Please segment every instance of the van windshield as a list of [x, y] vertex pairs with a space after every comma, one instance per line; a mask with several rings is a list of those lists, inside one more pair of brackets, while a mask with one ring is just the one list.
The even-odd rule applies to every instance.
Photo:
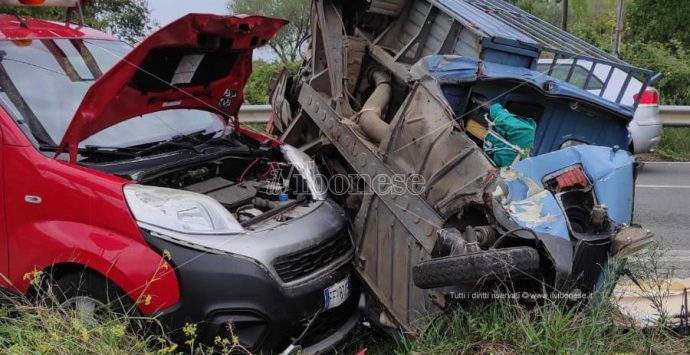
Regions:
[[[38, 145], [55, 145], [60, 142], [71, 120], [92, 83], [130, 51], [131, 47], [123, 42], [110, 40], [50, 39], [36, 40], [0, 41], [0, 104]], [[122, 148], [167, 140], [173, 137], [202, 131], [208, 133], [220, 131], [224, 128], [224, 123], [217, 115], [204, 111], [180, 109], [156, 112], [127, 120], [100, 132], [80, 143], [80, 147], [93, 146]]]

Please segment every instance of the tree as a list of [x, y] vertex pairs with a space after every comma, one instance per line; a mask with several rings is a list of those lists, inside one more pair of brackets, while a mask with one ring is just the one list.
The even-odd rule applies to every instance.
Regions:
[[300, 46], [308, 36], [309, 32], [310, 6], [310, 0], [231, 0], [229, 4], [230, 11], [235, 14], [259, 14], [267, 16], [287, 19], [290, 23], [268, 43], [269, 46], [284, 64], [298, 61]]
[[685, 105], [690, 104], [690, 54], [679, 41], [674, 40], [669, 43], [645, 42], [635, 41], [630, 43], [624, 44], [622, 54], [623, 59], [643, 68], [650, 68], [663, 74], [662, 80], [654, 86], [661, 92], [661, 98], [664, 104], [677, 105]]
[[[138, 42], [150, 32], [154, 25], [150, 18], [150, 11], [146, 0], [93, 0], [84, 2], [89, 4], [83, 8], [85, 22], [88, 26], [105, 31], [125, 41], [132, 43]], [[66, 20], [66, 9], [52, 7], [0, 7], [0, 12], [51, 20], [62, 21]]]
[[267, 95], [268, 85], [272, 75], [281, 71], [286, 68], [293, 74], [297, 73], [300, 63], [298, 62], [284, 63], [275, 62], [269, 63], [262, 60], [255, 60], [253, 64], [252, 74], [244, 89], [244, 95], [245, 103], [251, 105], [260, 105], [268, 103], [268, 97]]
[[130, 43], [135, 43], [141, 41], [152, 29], [157, 24], [150, 19], [150, 12], [147, 0], [93, 0], [93, 6], [87, 9], [85, 16], [89, 16], [95, 26], [108, 32], [121, 39]]
[[637, 39], [647, 42], [669, 43], [673, 40], [678, 40], [685, 48], [690, 48], [690, 31], [688, 31], [688, 19], [690, 19], [690, 7], [687, 0], [633, 0], [627, 8], [627, 19], [629, 27], [629, 33]]
[[684, 105], [690, 104], [690, 34], [687, 30], [687, 20], [690, 16], [690, 8], [685, 0], [634, 0], [628, 5], [626, 18], [627, 28], [624, 38], [628, 43], [624, 48], [623, 55], [624, 59], [636, 65], [653, 69], [663, 73], [663, 78], [656, 86], [661, 92], [662, 101], [666, 104], [673, 104]]

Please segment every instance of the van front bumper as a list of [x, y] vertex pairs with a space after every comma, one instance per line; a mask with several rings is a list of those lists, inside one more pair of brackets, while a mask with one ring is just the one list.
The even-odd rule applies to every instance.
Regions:
[[[249, 258], [237, 255], [207, 253], [158, 238], [147, 231], [143, 231], [145, 238], [152, 247], [161, 253], [165, 250], [171, 255], [171, 262], [179, 281], [181, 300], [179, 304], [157, 315], [172, 335], [172, 339], [180, 343], [190, 339], [181, 330], [187, 324], [197, 324], [196, 342], [214, 346], [217, 337], [231, 339], [232, 335], [237, 336], [241, 344], [252, 352], [276, 353], [282, 351], [301, 335], [310, 322], [309, 330], [298, 343], [308, 353], [317, 353], [331, 349], [349, 335], [359, 321], [357, 307], [361, 289], [356, 280], [349, 261], [326, 272], [289, 286], [281, 282], [262, 264]], [[325, 301], [324, 290], [349, 276], [352, 283], [350, 295], [344, 304], [329, 310], [324, 310]]]

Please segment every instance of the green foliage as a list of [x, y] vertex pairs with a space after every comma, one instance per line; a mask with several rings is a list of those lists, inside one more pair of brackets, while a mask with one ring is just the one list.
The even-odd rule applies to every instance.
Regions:
[[690, 104], [690, 52], [679, 42], [674, 40], [667, 44], [655, 42], [633, 42], [623, 46], [622, 54], [622, 58], [637, 66], [653, 69], [663, 74], [662, 80], [655, 85], [660, 92], [663, 104], [669, 104], [686, 105]]
[[[182, 329], [184, 340], [183, 344], [174, 343], [165, 333], [167, 329], [157, 318], [139, 316], [134, 308], [122, 309], [119, 301], [113, 300], [100, 307], [95, 308], [90, 312], [83, 309], [78, 310], [66, 304], [59, 296], [65, 293], [59, 289], [59, 281], [53, 280], [50, 274], [35, 269], [24, 274], [24, 280], [28, 280], [34, 289], [31, 298], [21, 295], [0, 295], [0, 354], [86, 354], [90, 355], [111, 354], [192, 354], [196, 355], [219, 354], [251, 354], [248, 350], [241, 345], [239, 338], [235, 335], [233, 324], [229, 322], [224, 325], [229, 332], [228, 337], [215, 336], [213, 344], [198, 344], [197, 324], [186, 323]], [[144, 289], [157, 280], [158, 271], [167, 270], [167, 262], [173, 257], [169, 251], [164, 250], [158, 269]], [[150, 302], [150, 295], [146, 296], [142, 293], [137, 302]]]
[[17, 304], [10, 308], [0, 309], [0, 351], [4, 354], [149, 354], [155, 353], [148, 345], [144, 339], [128, 331], [126, 323], [121, 320], [115, 319], [93, 326], [87, 325], [80, 321], [75, 311], [64, 310], [33, 306], [26, 304]]
[[138, 42], [146, 36], [153, 28], [156, 24], [150, 20], [150, 11], [146, 0], [97, 0], [93, 2], [93, 8], [87, 8], [87, 14], [93, 18], [93, 23], [99, 28], [104, 29], [110, 33], [127, 42], [132, 43]]
[[234, 0], [229, 2], [229, 7], [232, 12], [236, 14], [259, 14], [272, 17], [287, 19], [290, 23], [283, 28], [268, 44], [283, 63], [291, 63], [297, 61], [299, 57], [300, 46], [308, 36], [309, 32], [310, 0]]
[[0, 13], [7, 14], [14, 14], [42, 19], [55, 20], [60, 21], [65, 20], [66, 16], [66, 10], [61, 8], [49, 7], [42, 8], [42, 7], [35, 8], [27, 7], [6, 7], [2, 6], [0, 9]]
[[690, 105], [690, 34], [687, 30], [687, 20], [690, 16], [690, 9], [686, 1], [670, 0], [657, 1], [653, 0], [635, 0], [630, 3], [627, 14], [628, 30], [624, 38], [627, 42], [623, 49], [622, 57], [633, 64], [642, 67], [653, 69], [663, 74], [662, 80], [656, 86], [661, 93], [661, 100], [665, 104]]
[[252, 73], [244, 89], [244, 93], [245, 103], [251, 105], [260, 105], [269, 103], [267, 93], [269, 81], [273, 75], [279, 73], [286, 67], [293, 74], [297, 73], [300, 63], [298, 62], [292, 62], [285, 64], [278, 62], [266, 62], [261, 60], [253, 61]]
[[4, 307], [0, 308], [0, 353], [13, 355], [34, 354], [85, 354], [90, 355], [113, 354], [121, 355], [132, 354], [193, 354], [197, 355], [218, 354], [250, 354], [250, 352], [240, 345], [238, 337], [232, 334], [227, 338], [217, 336], [212, 346], [197, 344], [197, 328], [195, 324], [186, 324], [183, 329], [185, 340], [181, 346], [164, 337], [156, 336], [153, 332], [140, 329], [136, 333], [130, 323], [137, 321], [157, 322], [155, 320], [115, 314], [108, 315], [108, 320], [92, 324], [82, 321], [78, 312], [74, 310], [60, 307], [35, 306], [26, 301], [11, 300]]
[[658, 154], [663, 158], [672, 160], [685, 161], [690, 161], [690, 128], [673, 127], [675, 128], [664, 128], [661, 141], [657, 150]]
[[[87, 25], [110, 33], [119, 38], [130, 43], [135, 43], [139, 41], [152, 29], [155, 24], [151, 22], [147, 0], [139, 0], [135, 1], [127, 0], [92, 0], [91, 5], [84, 8], [84, 20]], [[39, 7], [35, 8], [25, 7], [0, 7], [0, 12], [20, 15], [49, 20], [64, 21], [66, 18], [66, 10], [62, 8], [48, 7]], [[78, 20], [73, 17], [72, 21]]]
[[683, 44], [686, 48], [690, 47], [690, 31], [688, 31], [688, 21], [690, 18], [690, 7], [687, 0], [635, 0], [631, 1], [627, 9], [628, 33], [630, 37], [643, 42], [650, 42], [667, 43], [675, 40]]

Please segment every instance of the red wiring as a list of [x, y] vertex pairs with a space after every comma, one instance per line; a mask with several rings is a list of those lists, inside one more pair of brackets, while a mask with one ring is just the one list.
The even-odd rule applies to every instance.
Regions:
[[280, 169], [276, 167], [277, 163], [278, 162], [272, 162], [268, 164], [268, 168], [267, 171], [260, 177], [264, 178], [270, 174]]
[[252, 167], [256, 164], [259, 159], [257, 158], [251, 163], [245, 169], [242, 173], [239, 178], [239, 182], [241, 182], [243, 181], [245, 176]]

